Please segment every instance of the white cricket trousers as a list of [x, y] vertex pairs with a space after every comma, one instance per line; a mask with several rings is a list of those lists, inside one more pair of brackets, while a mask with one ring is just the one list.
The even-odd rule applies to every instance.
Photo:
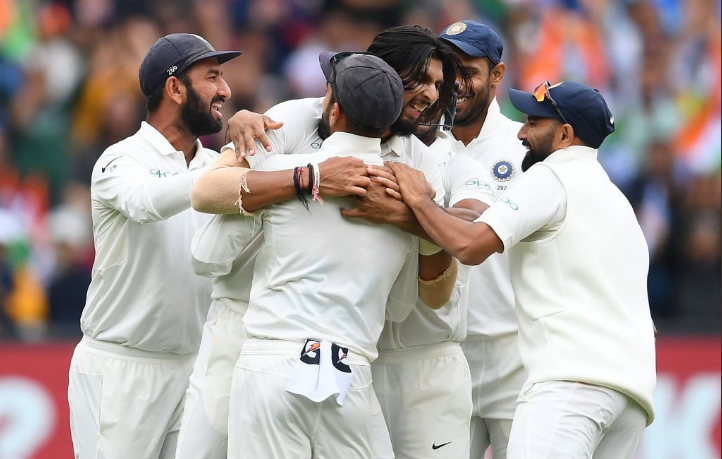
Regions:
[[470, 426], [470, 459], [483, 459], [490, 446], [494, 459], [507, 459], [507, 448], [518, 397], [527, 378], [527, 373], [522, 364], [518, 349], [518, 333], [513, 333], [496, 337], [468, 337], [461, 345], [468, 362], [471, 374], [473, 408]]
[[76, 459], [170, 459], [174, 457], [180, 427], [184, 398], [196, 354], [181, 355], [143, 351], [84, 337], [76, 347], [71, 361], [68, 393], [71, 433]]
[[233, 375], [230, 403], [228, 459], [262, 458], [267, 459], [366, 459], [393, 458], [389, 436], [372, 384], [371, 370], [368, 360], [349, 351], [348, 361], [353, 373], [353, 378], [343, 406], [339, 406], [334, 395], [318, 404], [301, 395], [290, 393], [285, 390], [294, 365], [298, 362], [304, 343], [278, 340], [262, 340], [248, 339], [244, 345]]
[[410, 348], [381, 352], [378, 359], [372, 363], [374, 389], [379, 399], [389, 429], [396, 459], [438, 458], [443, 459], [469, 459], [469, 426], [472, 408], [471, 393], [471, 382], [468, 364], [458, 342], [444, 342]]
[[507, 457], [511, 459], [632, 459], [646, 427], [647, 415], [640, 405], [626, 395], [609, 388], [569, 381], [552, 381], [534, 384], [521, 395], [513, 423]]
[[201, 343], [186, 396], [176, 455], [176, 459], [225, 459], [227, 455], [229, 402], [233, 372], [245, 339], [245, 333], [243, 327], [243, 318], [248, 306], [247, 302], [221, 299], [211, 303], [204, 327]]

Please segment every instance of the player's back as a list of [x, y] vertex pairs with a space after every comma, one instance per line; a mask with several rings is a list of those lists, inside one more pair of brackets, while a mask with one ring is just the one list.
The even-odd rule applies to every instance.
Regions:
[[[416, 295], [417, 259], [417, 238], [389, 225], [374, 225], [358, 219], [344, 219], [339, 209], [351, 207], [351, 198], [328, 198], [324, 203], [310, 202], [308, 212], [298, 199], [271, 206], [258, 212], [263, 224], [264, 244], [256, 262], [250, 308], [246, 318], [246, 331], [249, 336], [302, 341], [308, 338], [325, 339], [364, 354], [372, 361], [376, 356], [376, 343], [384, 322], [387, 299], [390, 312], [403, 311], [396, 319], [403, 319], [413, 306]], [[328, 157], [328, 152], [309, 155], [277, 155], [262, 164], [265, 169], [284, 169], [319, 162]]]

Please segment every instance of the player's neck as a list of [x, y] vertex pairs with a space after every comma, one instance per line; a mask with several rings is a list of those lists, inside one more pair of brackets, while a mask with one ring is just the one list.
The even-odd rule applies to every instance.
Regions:
[[161, 133], [176, 150], [183, 152], [188, 166], [196, 154], [196, 143], [197, 137], [193, 134], [184, 126], [180, 125], [177, 120], [168, 117], [148, 116], [148, 123]]
[[484, 113], [471, 123], [463, 126], [458, 125], [454, 125], [452, 132], [455, 138], [460, 141], [467, 147], [474, 139], [478, 137], [484, 124], [488, 112], [486, 110]]

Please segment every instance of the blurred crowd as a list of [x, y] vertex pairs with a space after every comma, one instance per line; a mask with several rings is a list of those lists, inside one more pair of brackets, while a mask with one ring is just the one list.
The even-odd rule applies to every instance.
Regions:
[[[157, 38], [171, 32], [193, 32], [202, 35], [218, 49], [241, 49], [244, 55], [224, 65], [224, 75], [234, 94], [223, 107], [227, 118], [240, 109], [263, 111], [284, 99], [324, 95], [325, 83], [317, 61], [321, 50], [365, 50], [377, 32], [397, 24], [420, 24], [437, 32], [458, 19], [475, 19], [486, 23], [503, 35], [507, 73], [499, 95], [503, 113], [521, 119], [505, 98], [509, 86], [529, 90], [543, 81], [583, 81], [601, 90], [615, 114], [617, 131], [603, 146], [599, 156], [610, 175], [632, 202], [648, 241], [651, 258], [649, 293], [653, 314], [661, 333], [719, 333], [722, 277], [720, 146], [721, 55], [720, 0], [0, 0], [0, 338], [30, 340], [77, 335], [93, 260], [89, 181], [93, 164], [106, 147], [135, 132], [145, 115], [145, 102], [138, 85], [138, 67], [146, 51]], [[224, 133], [202, 139], [206, 145], [217, 150], [224, 142]]]

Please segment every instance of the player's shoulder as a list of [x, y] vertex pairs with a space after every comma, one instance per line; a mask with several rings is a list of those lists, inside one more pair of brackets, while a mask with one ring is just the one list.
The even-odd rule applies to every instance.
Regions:
[[323, 98], [304, 98], [285, 101], [273, 106], [264, 113], [276, 121], [282, 121], [285, 123], [292, 120], [307, 117], [315, 119], [320, 119], [323, 111]]
[[425, 144], [414, 135], [409, 136], [395, 136], [392, 140], [392, 148], [401, 156], [406, 158], [409, 164], [417, 168], [422, 164], [439, 165], [438, 155], [430, 147]]
[[317, 164], [328, 158], [318, 153], [299, 153], [295, 154], [288, 154], [274, 155], [259, 163], [254, 169], [264, 171], [274, 171], [288, 169], [309, 164]]
[[204, 162], [213, 162], [219, 158], [220, 154], [219, 152], [213, 149], [205, 147], [202, 147], [197, 153], [197, 155], [202, 155], [203, 157]]
[[136, 133], [111, 145], [106, 148], [96, 161], [96, 168], [110, 160], [120, 157], [124, 157], [136, 159], [139, 157], [147, 156], [145, 154], [150, 149], [150, 145], [141, 136]]

